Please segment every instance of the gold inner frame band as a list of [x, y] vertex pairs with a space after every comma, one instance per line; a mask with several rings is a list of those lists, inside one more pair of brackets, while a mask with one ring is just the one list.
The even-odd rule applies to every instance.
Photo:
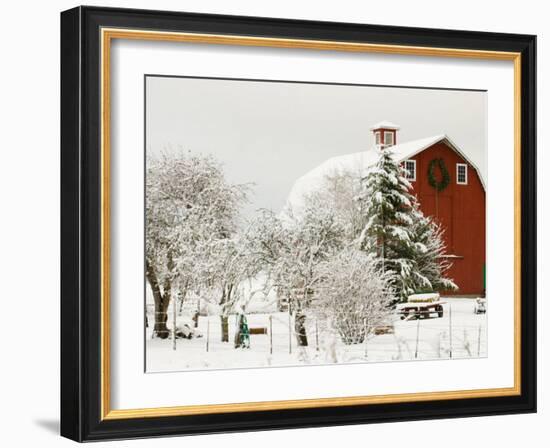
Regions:
[[[521, 182], [521, 53], [462, 49], [361, 43], [296, 39], [287, 39], [189, 33], [149, 31], [129, 29], [101, 28], [101, 220], [101, 382], [101, 420], [192, 415], [235, 412], [294, 409], [373, 404], [510, 396], [521, 394]], [[110, 156], [111, 147], [110, 136], [111, 125], [110, 114], [110, 81], [111, 43], [113, 39], [158, 41], [300, 49], [391, 54], [404, 55], [499, 60], [513, 61], [514, 65], [514, 279], [514, 387], [467, 390], [324, 398], [254, 402], [127, 409], [111, 409], [110, 368]]]

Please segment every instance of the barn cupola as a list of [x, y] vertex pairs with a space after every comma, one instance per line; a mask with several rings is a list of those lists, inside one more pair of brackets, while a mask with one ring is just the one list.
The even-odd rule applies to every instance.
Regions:
[[374, 140], [376, 148], [383, 149], [397, 144], [397, 131], [401, 128], [395, 124], [388, 121], [383, 121], [373, 125], [370, 129], [374, 135]]

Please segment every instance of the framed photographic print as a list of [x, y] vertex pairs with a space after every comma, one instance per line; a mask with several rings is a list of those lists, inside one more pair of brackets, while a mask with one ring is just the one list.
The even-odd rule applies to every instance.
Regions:
[[80, 441], [536, 412], [536, 103], [535, 36], [88, 7], [80, 7], [61, 13], [62, 322], [61, 434]]

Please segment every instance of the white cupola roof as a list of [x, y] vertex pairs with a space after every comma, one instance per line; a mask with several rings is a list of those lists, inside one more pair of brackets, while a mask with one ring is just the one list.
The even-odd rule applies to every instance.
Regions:
[[377, 123], [376, 123], [370, 127], [371, 132], [372, 131], [380, 129], [395, 130], [399, 130], [400, 126], [391, 122], [387, 121], [381, 121]]

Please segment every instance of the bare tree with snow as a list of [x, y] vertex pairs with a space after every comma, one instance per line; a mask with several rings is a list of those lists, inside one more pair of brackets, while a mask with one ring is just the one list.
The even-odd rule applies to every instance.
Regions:
[[243, 296], [242, 285], [259, 274], [261, 265], [256, 254], [252, 249], [250, 240], [250, 229], [246, 228], [237, 231], [234, 235], [228, 238], [219, 239], [211, 243], [211, 250], [208, 256], [209, 273], [204, 272], [202, 278], [203, 285], [207, 290], [210, 286], [212, 293], [208, 300], [214, 303], [219, 311], [221, 324], [221, 342], [229, 342], [229, 314], [235, 311], [236, 304], [242, 307], [242, 303], [247, 299]]
[[298, 217], [290, 216], [290, 221], [285, 221], [285, 242], [280, 250], [273, 266], [274, 277], [279, 293], [287, 298], [290, 309], [294, 316], [296, 337], [299, 346], [308, 346], [308, 341], [306, 331], [306, 312], [318, 294], [317, 287], [321, 278], [318, 266], [336, 252], [342, 248], [345, 241], [342, 225], [331, 209], [322, 207], [313, 202], [309, 204]]
[[390, 283], [390, 276], [386, 273], [382, 272], [372, 256], [352, 246], [349, 246], [318, 265], [318, 271], [322, 277], [317, 287], [319, 296], [315, 303], [315, 309], [317, 316], [330, 324], [333, 330], [337, 332], [345, 344], [354, 344], [361, 343], [373, 333], [377, 327], [388, 324], [391, 316], [390, 304], [393, 299]]
[[230, 185], [226, 180], [219, 164], [210, 156], [199, 156], [184, 152], [172, 155], [164, 154], [158, 157], [150, 157], [147, 161], [146, 186], [146, 277], [153, 294], [155, 306], [155, 319], [154, 334], [162, 338], [168, 337], [167, 318], [167, 309], [176, 290], [183, 300], [188, 289], [196, 286], [196, 280], [209, 270], [208, 264], [213, 261], [210, 257], [212, 245], [219, 241], [230, 237], [237, 227], [238, 208], [246, 198], [247, 191], [245, 186]]
[[358, 198], [362, 193], [362, 176], [360, 170], [344, 169], [336, 169], [325, 176], [321, 184], [305, 198], [310, 206], [331, 209], [335, 217], [340, 222], [345, 238], [351, 241], [357, 238], [366, 225], [366, 205], [364, 201], [359, 201]]

